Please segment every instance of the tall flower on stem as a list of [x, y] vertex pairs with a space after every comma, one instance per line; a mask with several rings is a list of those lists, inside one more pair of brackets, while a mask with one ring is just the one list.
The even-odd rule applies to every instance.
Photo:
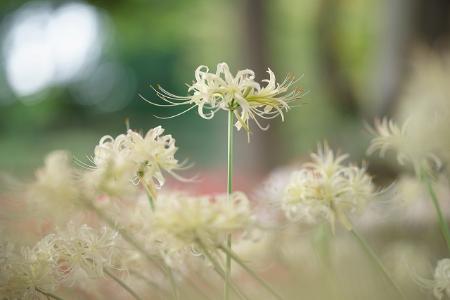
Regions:
[[[160, 86], [154, 89], [159, 97], [166, 103], [159, 104], [143, 99], [153, 105], [166, 107], [189, 106], [186, 110], [167, 118], [172, 118], [196, 108], [201, 118], [212, 119], [217, 111], [224, 110], [228, 112], [227, 159], [227, 188], [228, 200], [231, 201], [233, 164], [233, 125], [239, 130], [244, 127], [250, 139], [250, 120], [254, 121], [260, 129], [267, 130], [269, 126], [264, 126], [260, 123], [260, 119], [270, 120], [279, 117], [284, 121], [284, 113], [290, 109], [290, 104], [300, 99], [304, 94], [302, 89], [292, 88], [298, 79], [288, 76], [281, 83], [277, 83], [274, 73], [268, 68], [269, 78], [262, 81], [263, 85], [255, 80], [255, 73], [250, 69], [240, 70], [234, 76], [226, 63], [219, 63], [215, 72], [210, 72], [209, 68], [203, 65], [198, 67], [195, 72], [195, 79], [192, 84], [188, 86], [188, 96], [179, 96], [169, 92]], [[225, 273], [225, 281], [224, 298], [229, 299], [230, 283], [231, 255], [227, 253]], [[228, 235], [226, 246], [231, 250], [231, 237]]]
[[181, 180], [185, 180], [175, 172], [186, 167], [185, 163], [181, 163], [175, 158], [175, 154], [178, 148], [175, 145], [175, 139], [170, 135], [164, 135], [164, 130], [160, 125], [150, 130], [144, 135], [130, 129], [124, 134], [114, 137], [108, 135], [101, 138], [98, 145], [95, 148], [93, 160], [95, 166], [92, 172], [88, 173], [88, 178], [95, 186], [96, 190], [102, 190], [109, 193], [128, 189], [120, 187], [134, 183], [135, 184], [141, 183], [148, 193], [151, 206], [153, 206], [153, 200], [156, 198], [157, 190], [163, 186], [165, 182], [164, 171], [176, 178]]
[[290, 179], [285, 188], [283, 197], [281, 197], [279, 205], [289, 220], [297, 222], [317, 223], [325, 221], [330, 224], [334, 233], [335, 220], [339, 221], [352, 235], [358, 243], [379, 269], [387, 281], [400, 296], [404, 298], [402, 293], [376, 254], [354, 227], [349, 219], [349, 215], [361, 211], [365, 207], [367, 202], [375, 196], [375, 189], [370, 176], [366, 172], [366, 168], [353, 165], [345, 165], [344, 162], [348, 155], [335, 155], [328, 145], [318, 146], [318, 152], [311, 155], [313, 161], [304, 165], [300, 170], [293, 172]]
[[[192, 84], [188, 86], [188, 96], [180, 96], [172, 94], [160, 86], [155, 87], [156, 94], [166, 103], [159, 104], [143, 99], [154, 105], [171, 107], [172, 106], [190, 106], [182, 113], [196, 108], [201, 117], [207, 119], [212, 119], [217, 112], [221, 110], [227, 111], [233, 114], [236, 119], [235, 127], [239, 130], [243, 128], [250, 133], [250, 128], [249, 121], [253, 120], [260, 129], [266, 130], [268, 127], [261, 124], [259, 119], [273, 119], [279, 117], [284, 121], [284, 113], [288, 111], [292, 103], [300, 99], [304, 94], [302, 89], [294, 88], [294, 84], [299, 80], [291, 76], [286, 77], [281, 83], [277, 83], [275, 75], [270, 68], [268, 70], [269, 78], [262, 80], [263, 85], [255, 80], [255, 73], [251, 70], [247, 69], [238, 71], [234, 76], [230, 71], [229, 66], [225, 63], [219, 63], [215, 72], [210, 72], [209, 68], [203, 65], [198, 67], [195, 72], [195, 79]], [[179, 116], [178, 114], [171, 117]]]
[[[375, 127], [369, 129], [373, 136], [371, 143], [367, 151], [369, 155], [378, 151], [382, 158], [387, 150], [391, 150], [395, 151], [397, 155], [397, 159], [400, 165], [404, 165], [407, 162], [413, 165], [416, 175], [425, 185], [435, 208], [439, 226], [448, 249], [450, 252], [450, 228], [444, 216], [438, 199], [433, 187], [433, 169], [440, 168], [442, 164], [441, 160], [437, 154], [442, 153], [442, 145], [438, 142], [432, 139], [427, 140], [427, 135], [433, 136], [431, 132], [422, 133], [412, 129], [411, 122], [406, 122], [400, 127], [393, 121], [385, 118], [381, 120], [375, 120]], [[429, 127], [437, 128], [433, 124]]]

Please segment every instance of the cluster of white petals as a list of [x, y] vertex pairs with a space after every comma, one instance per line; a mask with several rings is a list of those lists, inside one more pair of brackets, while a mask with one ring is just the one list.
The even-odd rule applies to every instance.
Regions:
[[77, 188], [76, 177], [76, 173], [72, 167], [71, 162], [70, 153], [63, 151], [53, 151], [46, 157], [44, 167], [37, 170], [35, 181], [31, 184], [27, 190], [27, 198], [30, 206], [30, 210], [47, 215], [51, 214], [55, 217], [64, 217], [73, 210], [77, 203], [76, 199], [80, 196]]
[[[219, 63], [215, 72], [210, 72], [208, 67], [203, 65], [198, 67], [195, 72], [195, 81], [188, 87], [189, 96], [178, 96], [171, 93], [160, 87], [156, 91], [157, 95], [166, 102], [165, 106], [191, 105], [186, 111], [190, 110], [196, 107], [200, 116], [206, 119], [211, 119], [220, 110], [233, 111], [237, 119], [236, 126], [238, 129], [243, 128], [249, 131], [249, 120], [254, 120], [260, 129], [268, 129], [259, 122], [258, 118], [269, 119], [273, 119], [279, 116], [284, 120], [284, 112], [288, 111], [291, 103], [301, 98], [304, 92], [300, 89], [291, 88], [298, 81], [292, 77], [288, 77], [280, 83], [277, 83], [274, 73], [268, 68], [269, 78], [261, 81], [266, 84], [263, 86], [255, 80], [255, 73], [251, 70], [247, 69], [238, 71], [234, 76], [226, 63]], [[149, 101], [151, 104], [160, 105]]]
[[280, 201], [281, 208], [289, 220], [310, 223], [315, 223], [326, 220], [334, 227], [335, 220], [338, 219], [347, 229], [351, 229], [351, 225], [347, 217], [348, 214], [360, 211], [374, 195], [374, 186], [370, 177], [366, 172], [365, 167], [359, 167], [352, 165], [344, 165], [343, 162], [347, 157], [347, 155], [336, 155], [331, 151], [327, 145], [319, 146], [318, 152], [311, 155], [313, 161], [304, 165], [301, 169], [292, 173]]
[[160, 126], [150, 129], [144, 136], [132, 130], [128, 130], [127, 134], [122, 134], [114, 138], [111, 136], [105, 136], [101, 138], [99, 144], [95, 147], [93, 160], [95, 167], [92, 171], [87, 173], [87, 181], [92, 183], [95, 189], [105, 192], [107, 194], [115, 196], [126, 194], [130, 192], [130, 185], [142, 182], [148, 189], [152, 197], [156, 197], [156, 189], [160, 188], [165, 182], [163, 171], [167, 172], [175, 177], [180, 178], [173, 172], [183, 167], [175, 158], [176, 149], [175, 140], [171, 135], [164, 135], [164, 129]]
[[53, 252], [53, 259], [58, 263], [58, 275], [64, 281], [71, 284], [90, 278], [95, 278], [104, 277], [104, 268], [113, 268], [114, 264], [113, 257], [117, 249], [118, 233], [104, 226], [98, 230], [86, 225], [77, 226], [70, 222], [67, 227], [47, 237], [51, 241]]
[[434, 296], [438, 299], [445, 299], [450, 296], [450, 259], [441, 259], [438, 263], [434, 273], [433, 286], [433, 292]]
[[11, 243], [5, 244], [0, 247], [0, 293], [1, 299], [6, 299], [10, 300], [17, 299], [45, 299], [43, 292], [51, 292], [55, 290], [58, 283], [58, 279], [55, 272], [56, 265], [48, 246], [48, 241], [45, 240], [41, 241], [33, 248], [23, 247], [19, 249]]
[[431, 144], [423, 143], [420, 140], [420, 136], [414, 134], [413, 126], [411, 126], [411, 119], [406, 122], [400, 127], [393, 121], [386, 118], [382, 119], [376, 119], [374, 127], [369, 129], [373, 136], [371, 143], [367, 151], [368, 155], [379, 151], [380, 156], [384, 157], [387, 151], [392, 150], [396, 153], [399, 164], [404, 165], [408, 163], [412, 164], [416, 172], [419, 173], [421, 168], [428, 168], [431, 166], [441, 167], [441, 162], [437, 155], [433, 152], [433, 148]]
[[228, 195], [204, 196], [194, 196], [178, 193], [173, 193], [162, 195], [157, 199], [153, 220], [153, 225], [155, 230], [159, 231], [164, 238], [172, 238], [174, 243], [173, 245], [174, 249], [194, 245], [199, 239], [205, 244], [211, 245], [222, 243], [227, 235], [245, 229], [251, 220], [251, 214], [249, 201], [245, 194], [238, 192], [234, 192], [228, 200]]
[[59, 230], [42, 238], [34, 247], [23, 247], [19, 249], [11, 244], [3, 244], [0, 248], [0, 291], [1, 299], [41, 299], [46, 293], [55, 291], [58, 286], [63, 284], [70, 285], [88, 279], [103, 277], [105, 268], [114, 268], [113, 257], [117, 245], [117, 233], [105, 227], [97, 230], [86, 225], [76, 226], [72, 222], [63, 230]]

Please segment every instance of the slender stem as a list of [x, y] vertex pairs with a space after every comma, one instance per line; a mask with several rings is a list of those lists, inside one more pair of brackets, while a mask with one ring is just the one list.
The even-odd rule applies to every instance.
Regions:
[[445, 240], [448, 249], [450, 252], [450, 232], [448, 224], [446, 221], [439, 203], [439, 201], [435, 192], [433, 188], [432, 183], [428, 175], [424, 174], [423, 173], [422, 178], [424, 182], [431, 197], [433, 204], [435, 208], [438, 219], [438, 223], [440, 227], [440, 229]]
[[99, 217], [111, 227], [115, 230], [120, 234], [122, 238], [135, 248], [140, 253], [152, 264], [157, 267], [160, 271], [166, 274], [166, 271], [155, 258], [148, 254], [144, 247], [130, 235], [126, 231], [122, 229], [106, 214], [100, 209], [88, 201], [85, 201], [85, 205], [89, 208], [93, 210], [97, 215]]
[[156, 283], [151, 280], [142, 274], [134, 270], [129, 270], [130, 274], [145, 282], [149, 285], [157, 290], [161, 293], [162, 293], [166, 296], [170, 295], [169, 294], [169, 292], [162, 288]]
[[279, 294], [263, 279], [254, 271], [243, 262], [239, 256], [230, 249], [226, 247], [222, 246], [219, 246], [219, 250], [220, 248], [224, 253], [229, 255], [232, 259], [248, 272], [251, 276], [270, 292], [276, 299], [282, 300], [284, 298]]
[[[233, 185], [232, 187], [233, 181], [232, 179], [233, 175], [233, 140], [234, 112], [231, 110], [229, 110], [228, 115], [228, 128], [227, 151], [227, 200], [230, 201], [231, 196], [233, 189]], [[229, 299], [230, 280], [231, 268], [231, 258], [229, 254], [226, 254], [225, 276], [224, 297], [225, 300]], [[229, 233], [227, 236], [226, 244], [229, 249], [231, 249], [231, 236]]]
[[406, 298], [402, 291], [396, 283], [385, 267], [381, 260], [370, 246], [360, 234], [355, 230], [353, 226], [352, 225], [352, 229], [350, 231], [353, 237], [357, 240], [359, 244], [365, 252], [371, 259], [374, 264], [376, 265], [383, 275], [385, 279], [399, 295], [401, 299], [406, 299]]
[[117, 283], [125, 290], [137, 300], [142, 300], [128, 285], [119, 278], [110, 272], [106, 269], [104, 269], [104, 272], [112, 279]]
[[168, 272], [170, 284], [172, 288], [174, 298], [177, 300], [181, 299], [180, 298], [177, 284], [176, 283], [174, 275], [172, 270], [169, 266], [168, 268]]
[[[225, 280], [225, 273], [222, 267], [218, 261], [213, 257], [201, 240], [197, 240], [196, 242], [201, 250], [212, 264], [216, 272], [221, 278]], [[248, 299], [233, 283], [230, 279], [229, 285], [230, 289], [232, 289], [236, 294], [239, 298], [244, 300]]]
[[146, 192], [150, 207], [151, 207], [152, 211], [156, 210], [155, 209], [153, 198], [153, 194], [149, 186], [144, 182], [143, 185], [146, 191]]
[[49, 292], [46, 292], [36, 287], [35, 290], [45, 296], [49, 298], [51, 298], [57, 300], [63, 300], [63, 298], [57, 296]]

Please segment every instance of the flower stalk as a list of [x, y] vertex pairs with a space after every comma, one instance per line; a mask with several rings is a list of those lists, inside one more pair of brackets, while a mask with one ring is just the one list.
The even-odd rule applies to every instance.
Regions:
[[438, 219], [438, 223], [444, 239], [446, 243], [448, 249], [450, 252], [450, 232], [448, 224], [444, 216], [441, 208], [436, 194], [433, 188], [431, 180], [429, 175], [428, 175], [424, 172], [422, 172], [422, 180], [426, 186], [427, 190], [430, 195], [432, 202], [435, 208]]
[[153, 196], [154, 194], [150, 187], [145, 183], [143, 185], [146, 191], [147, 197], [151, 210], [154, 211], [155, 209], [154, 201], [153, 200]]
[[243, 268], [257, 281], [278, 300], [283, 300], [283, 297], [276, 292], [272, 287], [253, 270], [244, 263], [239, 256], [230, 249], [227, 247], [221, 245], [217, 247], [221, 250]]
[[126, 283], [116, 276], [111, 272], [110, 272], [106, 269], [104, 269], [105, 274], [106, 274], [113, 280], [118, 284], [131, 295], [132, 295], [134, 299], [138, 300], [142, 300], [137, 293], [133, 291], [133, 289], [126, 284]]
[[50, 299], [60, 300], [64, 300], [64, 299], [53, 294], [49, 292], [46, 292], [36, 287], [35, 289], [36, 291]]
[[[228, 124], [227, 147], [227, 201], [230, 201], [230, 198], [233, 191], [232, 183], [233, 183], [232, 177], [233, 175], [233, 124], [234, 114], [231, 109], [228, 113]], [[226, 254], [225, 282], [224, 293], [224, 299], [227, 300], [229, 299], [230, 282], [231, 264], [231, 258], [229, 254]], [[231, 249], [231, 234], [228, 233], [226, 243], [227, 243], [227, 247]]]
[[358, 232], [357, 232], [353, 226], [350, 232], [353, 237], [358, 243], [373, 263], [381, 272], [387, 283], [390, 284], [393, 289], [398, 295], [400, 299], [406, 300], [406, 298], [399, 286], [396, 283], [386, 268], [381, 260], [377, 255], [372, 248]]
[[[196, 244], [198, 245], [202, 252], [211, 263], [213, 266], [217, 274], [224, 280], [225, 280], [226, 276], [225, 272], [219, 262], [213, 257], [204, 244], [200, 239], [196, 239]], [[235, 286], [231, 280], [229, 282], [229, 286], [232, 291], [241, 299], [244, 300], [248, 300], [248, 298]]]

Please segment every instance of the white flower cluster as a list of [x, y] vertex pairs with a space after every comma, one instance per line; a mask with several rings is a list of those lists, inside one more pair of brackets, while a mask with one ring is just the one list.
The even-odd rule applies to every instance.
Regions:
[[79, 196], [79, 192], [77, 188], [76, 178], [76, 174], [71, 165], [71, 161], [69, 153], [64, 151], [53, 151], [46, 157], [44, 167], [40, 169], [36, 172], [36, 180], [31, 184], [27, 190], [27, 197], [29, 206], [31, 211], [47, 215], [50, 214], [54, 217], [63, 218], [70, 214], [77, 205], [77, 199]]
[[167, 106], [192, 105], [188, 110], [196, 107], [200, 116], [206, 119], [210, 119], [214, 117], [215, 113], [220, 110], [233, 111], [237, 119], [236, 125], [237, 129], [243, 128], [249, 132], [249, 119], [255, 121], [259, 128], [264, 129], [268, 128], [261, 125], [257, 118], [270, 119], [280, 116], [284, 120], [284, 111], [288, 111], [290, 107], [290, 103], [300, 99], [303, 95], [303, 91], [299, 89], [291, 89], [297, 80], [291, 77], [287, 77], [283, 82], [277, 83], [274, 73], [268, 68], [269, 79], [262, 80], [266, 84], [263, 86], [255, 80], [255, 75], [253, 71], [248, 69], [238, 71], [234, 76], [226, 63], [219, 63], [215, 72], [210, 72], [208, 67], [203, 65], [198, 67], [195, 72], [195, 80], [188, 90], [191, 95], [187, 96], [178, 96], [171, 93], [160, 87], [156, 91], [158, 96], [166, 102]]
[[441, 259], [438, 263], [434, 273], [433, 288], [433, 292], [434, 296], [438, 299], [442, 299], [445, 297], [450, 297], [450, 259]]
[[3, 299], [40, 299], [45, 293], [52, 292], [60, 285], [65, 284], [71, 285], [86, 279], [102, 277], [104, 268], [113, 268], [113, 256], [116, 246], [117, 233], [106, 228], [96, 230], [86, 225], [78, 227], [70, 223], [67, 228], [46, 236], [33, 247], [23, 247], [19, 250], [11, 244], [6, 244], [0, 248], [0, 294]]
[[77, 226], [74, 224], [70, 224], [63, 230], [58, 230], [55, 234], [48, 237], [51, 241], [53, 250], [53, 258], [58, 264], [58, 275], [62, 280], [71, 284], [90, 278], [98, 278], [104, 276], [104, 269], [114, 267], [113, 258], [116, 250], [118, 239], [118, 233], [106, 227], [96, 230], [86, 225]]
[[301, 169], [292, 173], [288, 183], [280, 200], [280, 204], [288, 219], [292, 221], [301, 221], [309, 223], [315, 223], [325, 219], [333, 226], [337, 218], [347, 229], [351, 229], [351, 225], [347, 217], [348, 213], [353, 213], [359, 211], [364, 207], [368, 200], [374, 196], [374, 186], [372, 182], [371, 177], [367, 175], [365, 167], [359, 167], [352, 165], [343, 165], [343, 161], [347, 158], [347, 155], [336, 156], [327, 145], [319, 146], [317, 154], [311, 154], [313, 162], [305, 164]]
[[154, 229], [160, 232], [160, 234], [166, 238], [171, 237], [174, 242], [174, 249], [195, 244], [197, 240], [201, 240], [204, 244], [213, 245], [223, 242], [226, 235], [243, 229], [248, 225], [251, 220], [250, 204], [244, 193], [236, 192], [230, 195], [230, 200], [227, 195], [207, 196], [194, 196], [178, 193], [173, 193], [160, 196], [157, 201], [153, 221]]
[[441, 166], [441, 161], [433, 151], [434, 146], [428, 143], [424, 143], [420, 141], [422, 137], [414, 134], [411, 125], [411, 119], [403, 124], [401, 127], [397, 126], [394, 121], [385, 118], [375, 120], [374, 128], [369, 129], [373, 136], [371, 143], [367, 151], [369, 155], [378, 151], [381, 157], [383, 157], [387, 151], [392, 150], [396, 152], [398, 161], [400, 165], [405, 165], [407, 162], [412, 164], [417, 174], [419, 174], [422, 168], [428, 169], [432, 166], [439, 167]]
[[93, 171], [87, 174], [87, 181], [93, 183], [95, 188], [113, 196], [125, 194], [130, 190], [129, 184], [141, 182], [148, 188], [152, 197], [156, 198], [156, 190], [164, 184], [165, 179], [161, 171], [165, 171], [178, 178], [180, 177], [173, 172], [182, 167], [175, 157], [177, 149], [175, 145], [175, 139], [170, 135], [163, 135], [164, 130], [160, 125], [158, 127], [151, 129], [144, 135], [131, 130], [114, 138], [110, 136], [105, 136], [101, 138], [99, 143], [95, 148], [93, 161], [96, 167]]
[[55, 273], [55, 263], [48, 249], [46, 241], [42, 241], [32, 248], [24, 247], [18, 250], [13, 244], [4, 244], [0, 249], [0, 294], [3, 299], [13, 300], [14, 299], [41, 299], [43, 295], [38, 291], [50, 292], [56, 289], [58, 283], [58, 279]]

